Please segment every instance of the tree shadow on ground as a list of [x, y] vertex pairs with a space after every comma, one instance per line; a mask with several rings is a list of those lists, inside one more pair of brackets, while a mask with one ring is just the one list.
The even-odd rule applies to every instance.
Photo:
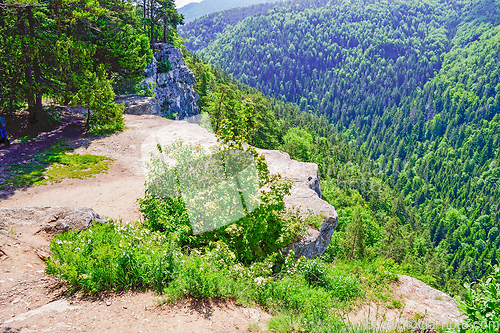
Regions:
[[10, 147], [6, 147], [0, 146], [0, 200], [6, 199], [14, 194], [15, 190], [22, 188], [29, 188], [30, 186], [11, 186], [7, 183], [18, 171], [12, 166], [27, 166], [35, 161], [35, 156], [49, 149], [64, 140], [64, 144], [68, 147], [70, 151], [82, 147], [88, 147], [93, 141], [104, 136], [97, 136], [86, 133], [85, 126], [86, 116], [79, 112], [75, 111], [70, 108], [63, 107], [58, 112], [57, 121], [39, 119], [39, 125], [30, 125], [27, 118], [27, 113], [6, 116], [8, 133], [11, 143]]

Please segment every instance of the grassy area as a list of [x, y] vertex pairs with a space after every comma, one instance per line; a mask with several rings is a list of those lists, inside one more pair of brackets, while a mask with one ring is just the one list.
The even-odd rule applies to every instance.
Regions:
[[107, 170], [112, 162], [112, 159], [104, 156], [90, 155], [89, 154], [81, 155], [70, 152], [74, 149], [61, 141], [45, 150], [38, 154], [34, 155], [32, 159], [26, 163], [18, 164], [13, 164], [5, 170], [10, 176], [4, 183], [0, 184], [0, 189], [6, 189], [42, 185], [59, 182], [66, 178], [70, 178], [83, 179]]
[[277, 332], [339, 332], [346, 328], [345, 314], [362, 304], [369, 301], [398, 308], [402, 307], [401, 302], [392, 298], [391, 284], [397, 281], [397, 275], [387, 272], [381, 264], [357, 261], [338, 261], [329, 264], [320, 258], [312, 260], [302, 258], [298, 260], [292, 255], [285, 256], [275, 253], [250, 264], [241, 263], [234, 252], [222, 241], [213, 242], [206, 246], [190, 250], [177, 243], [175, 237], [170, 237], [161, 232], [151, 230], [140, 224], [123, 226], [118, 221], [105, 225], [98, 225], [82, 232], [73, 232], [57, 236], [52, 241], [51, 250], [53, 255], [47, 262], [47, 272], [55, 275], [66, 281], [73, 291], [81, 290], [87, 293], [96, 293], [108, 290], [116, 291], [130, 289], [137, 290], [152, 289], [161, 294], [164, 302], [172, 303], [187, 297], [223, 299], [233, 299], [239, 304], [250, 306], [259, 305], [274, 316], [268, 328]]

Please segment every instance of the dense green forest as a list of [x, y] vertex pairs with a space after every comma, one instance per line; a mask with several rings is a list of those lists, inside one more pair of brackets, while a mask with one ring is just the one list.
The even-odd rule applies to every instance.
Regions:
[[264, 3], [270, 3], [275, 2], [281, 0], [204, 0], [200, 2], [193, 2], [186, 5], [178, 9], [179, 14], [184, 15], [186, 23], [191, 22], [205, 15], [237, 7], [243, 8]]
[[[500, 61], [500, 3], [496, 1], [402, 1], [386, 2], [372, 1], [341, 3], [317, 0], [292, 2], [254, 15], [231, 9], [225, 16], [215, 14], [192, 23], [182, 32], [189, 35], [185, 45], [209, 62], [232, 74], [235, 78], [279, 99], [297, 103], [301, 109], [319, 116], [333, 125], [333, 130], [350, 143], [355, 143], [363, 157], [357, 166], [359, 174], [378, 174], [381, 180], [393, 190], [394, 202], [404, 210], [397, 214], [402, 225], [417, 231], [422, 248], [415, 257], [428, 263], [432, 256], [439, 264], [434, 273], [443, 289], [456, 290], [456, 281], [480, 278], [491, 271], [490, 264], [496, 264], [500, 248], [498, 233], [500, 192], [498, 180], [500, 175], [499, 161]], [[314, 154], [302, 159], [315, 161], [321, 166], [323, 179], [338, 179], [338, 172], [333, 162], [326, 160], [331, 143], [319, 151], [323, 158], [314, 159]], [[313, 143], [318, 141], [318, 128], [312, 124], [304, 124], [307, 134]]]

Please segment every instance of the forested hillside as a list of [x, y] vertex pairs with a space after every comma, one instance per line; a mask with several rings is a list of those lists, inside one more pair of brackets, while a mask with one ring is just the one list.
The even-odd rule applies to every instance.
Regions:
[[232, 8], [239, 7], [245, 7], [249, 6], [263, 3], [280, 1], [282, 0], [205, 0], [195, 3], [190, 3], [178, 9], [179, 14], [183, 14], [185, 18], [185, 22], [190, 22], [208, 14], [221, 11]]
[[[498, 180], [500, 176], [499, 160], [500, 64], [500, 2], [496, 1], [398, 1], [387, 3], [377, 1], [342, 3], [318, 1], [300, 1], [253, 15], [239, 14], [213, 15], [193, 24], [183, 33], [191, 35], [185, 44], [212, 63], [233, 74], [236, 78], [278, 98], [297, 103], [304, 110], [326, 117], [343, 137], [356, 144], [364, 155], [370, 159], [362, 169], [371, 174], [377, 169], [386, 184], [392, 188], [405, 212], [397, 214], [400, 222], [421, 231], [421, 241], [430, 250], [422, 250], [416, 258], [435, 255], [445, 262], [436, 275], [447, 278], [439, 282], [479, 278], [491, 270], [489, 264], [495, 264], [500, 244], [498, 234], [500, 193]], [[335, 176], [335, 167], [323, 167], [324, 177]], [[311, 124], [309, 131], [314, 139], [314, 129]]]

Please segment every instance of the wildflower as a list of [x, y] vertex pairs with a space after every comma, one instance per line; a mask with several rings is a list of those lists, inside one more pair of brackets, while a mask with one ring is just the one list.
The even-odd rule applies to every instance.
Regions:
[[265, 278], [262, 277], [258, 277], [254, 279], [254, 282], [256, 282], [258, 286], [263, 285], [265, 282]]

